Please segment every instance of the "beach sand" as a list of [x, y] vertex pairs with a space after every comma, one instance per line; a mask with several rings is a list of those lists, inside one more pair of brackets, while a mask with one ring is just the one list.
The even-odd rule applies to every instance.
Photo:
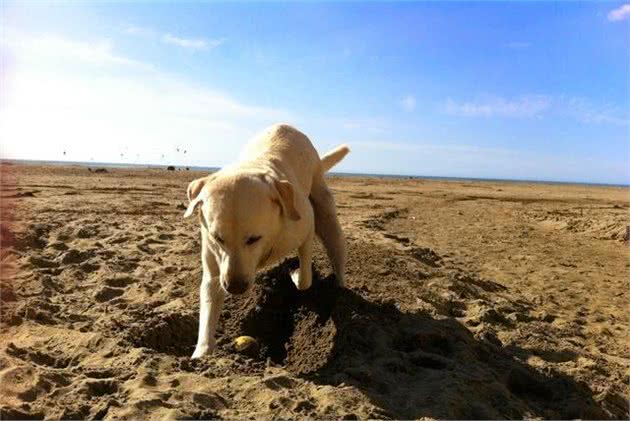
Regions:
[[[198, 361], [190, 360], [197, 334], [198, 288], [201, 276], [198, 218], [183, 219], [187, 183], [205, 173], [189, 171], [110, 169], [102, 174], [77, 166], [2, 165], [0, 418], [107, 418], [331, 418], [340, 419], [393, 418], [627, 418], [630, 369], [628, 227], [630, 223], [630, 188], [530, 183], [336, 177], [329, 178], [348, 243], [347, 291], [335, 288], [329, 265], [319, 245], [315, 256], [316, 278], [311, 290], [297, 294], [287, 275], [297, 262], [292, 258], [259, 276], [250, 296], [227, 298], [219, 329], [217, 351]], [[259, 339], [260, 355], [254, 358], [236, 353], [231, 341], [243, 333]]]

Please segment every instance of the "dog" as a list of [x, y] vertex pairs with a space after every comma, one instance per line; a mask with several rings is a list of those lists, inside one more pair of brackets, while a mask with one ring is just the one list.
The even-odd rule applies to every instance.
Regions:
[[199, 208], [201, 236], [201, 259], [203, 272], [200, 289], [200, 308], [198, 340], [192, 358], [197, 359], [211, 352], [215, 346], [215, 333], [226, 293], [243, 294], [251, 289], [257, 271], [279, 260], [297, 249], [300, 267], [290, 275], [298, 290], [309, 289], [312, 281], [312, 255], [314, 236], [319, 237], [327, 253], [339, 286], [344, 287], [344, 272], [346, 261], [346, 244], [345, 237], [337, 218], [333, 195], [325, 183], [324, 174], [345, 157], [350, 149], [344, 144], [320, 158], [307, 136], [295, 128], [285, 124], [278, 124], [268, 128], [247, 145], [240, 161], [206, 177], [193, 180], [186, 189], [189, 201], [184, 217], [189, 217]]

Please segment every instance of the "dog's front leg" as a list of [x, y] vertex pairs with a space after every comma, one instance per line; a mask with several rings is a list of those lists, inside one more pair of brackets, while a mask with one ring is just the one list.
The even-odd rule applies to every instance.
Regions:
[[312, 231], [311, 231], [304, 243], [298, 248], [298, 253], [300, 265], [299, 269], [291, 273], [291, 277], [298, 290], [306, 290], [312, 285], [312, 260], [313, 238], [314, 236]]
[[203, 276], [200, 288], [200, 305], [199, 328], [198, 339], [196, 347], [192, 357], [194, 359], [200, 358], [213, 350], [215, 346], [215, 334], [220, 314], [224, 303], [225, 293], [220, 285], [219, 278], [219, 270], [213, 256], [203, 255], [205, 249], [202, 253]]

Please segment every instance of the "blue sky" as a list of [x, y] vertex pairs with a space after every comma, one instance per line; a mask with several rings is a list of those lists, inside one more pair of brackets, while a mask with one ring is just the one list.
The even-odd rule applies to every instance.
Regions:
[[236, 159], [243, 144], [265, 126], [280, 121], [292, 123], [307, 133], [321, 153], [343, 142], [351, 146], [352, 152], [335, 171], [420, 175], [630, 183], [630, 5], [619, 2], [403, 2], [184, 3], [60, 2], [2, 2], [0, 144], [3, 156], [11, 158], [221, 166]]

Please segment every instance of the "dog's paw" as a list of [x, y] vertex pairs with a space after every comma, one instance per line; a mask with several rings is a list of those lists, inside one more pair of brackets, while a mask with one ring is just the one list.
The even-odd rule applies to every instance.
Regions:
[[[304, 279], [300, 275], [300, 270], [296, 270], [291, 273], [291, 278], [298, 290], [305, 290], [311, 287], [312, 281], [311, 277], [309, 275], [308, 279]], [[303, 277], [306, 278], [308, 277]]]
[[202, 357], [211, 353], [214, 349], [214, 344], [208, 344], [204, 345], [197, 345], [194, 352], [191, 357], [191, 359], [198, 359]]

